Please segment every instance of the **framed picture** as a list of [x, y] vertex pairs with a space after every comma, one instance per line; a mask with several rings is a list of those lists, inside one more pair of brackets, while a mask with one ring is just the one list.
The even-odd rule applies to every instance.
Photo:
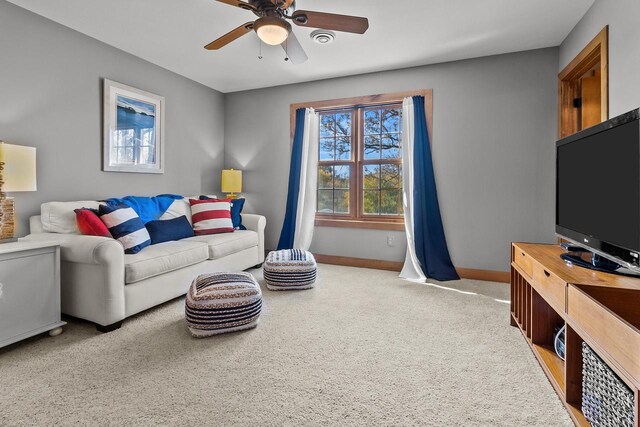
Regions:
[[165, 101], [163, 97], [122, 84], [105, 79], [103, 97], [104, 105], [103, 171], [143, 173], [164, 173], [164, 111]]

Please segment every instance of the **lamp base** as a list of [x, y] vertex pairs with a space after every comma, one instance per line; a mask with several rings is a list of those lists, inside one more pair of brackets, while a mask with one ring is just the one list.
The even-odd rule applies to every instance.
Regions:
[[227, 198], [230, 199], [237, 199], [238, 197], [238, 195], [234, 193], [227, 193]]
[[0, 201], [0, 242], [6, 243], [5, 240], [11, 240], [15, 239], [15, 221], [14, 198], [2, 198]]

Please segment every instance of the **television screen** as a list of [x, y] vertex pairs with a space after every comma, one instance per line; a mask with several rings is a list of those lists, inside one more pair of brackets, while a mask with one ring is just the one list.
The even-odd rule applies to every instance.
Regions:
[[558, 146], [557, 151], [557, 224], [561, 227], [601, 241], [634, 251], [640, 251], [640, 134], [638, 121], [634, 120], [575, 140]]

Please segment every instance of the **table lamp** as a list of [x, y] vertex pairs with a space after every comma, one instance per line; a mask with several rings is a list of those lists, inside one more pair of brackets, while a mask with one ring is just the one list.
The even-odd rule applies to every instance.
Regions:
[[236, 199], [237, 197], [236, 193], [240, 193], [242, 190], [242, 170], [227, 169], [222, 171], [221, 182], [221, 188], [222, 192], [227, 193], [227, 197], [230, 199]]
[[36, 148], [9, 144], [0, 141], [0, 243], [15, 241], [15, 219], [14, 200], [5, 195], [9, 192], [37, 191], [36, 178]]

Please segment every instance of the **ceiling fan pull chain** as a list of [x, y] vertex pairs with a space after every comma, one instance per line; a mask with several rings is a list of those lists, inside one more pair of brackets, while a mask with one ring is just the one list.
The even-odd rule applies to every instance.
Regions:
[[289, 61], [288, 52], [288, 39], [286, 39], [285, 42], [285, 61]]
[[259, 43], [259, 52], [258, 59], [262, 60], [260, 59], [264, 58], [262, 56], [262, 41], [259, 37], [258, 39]]

